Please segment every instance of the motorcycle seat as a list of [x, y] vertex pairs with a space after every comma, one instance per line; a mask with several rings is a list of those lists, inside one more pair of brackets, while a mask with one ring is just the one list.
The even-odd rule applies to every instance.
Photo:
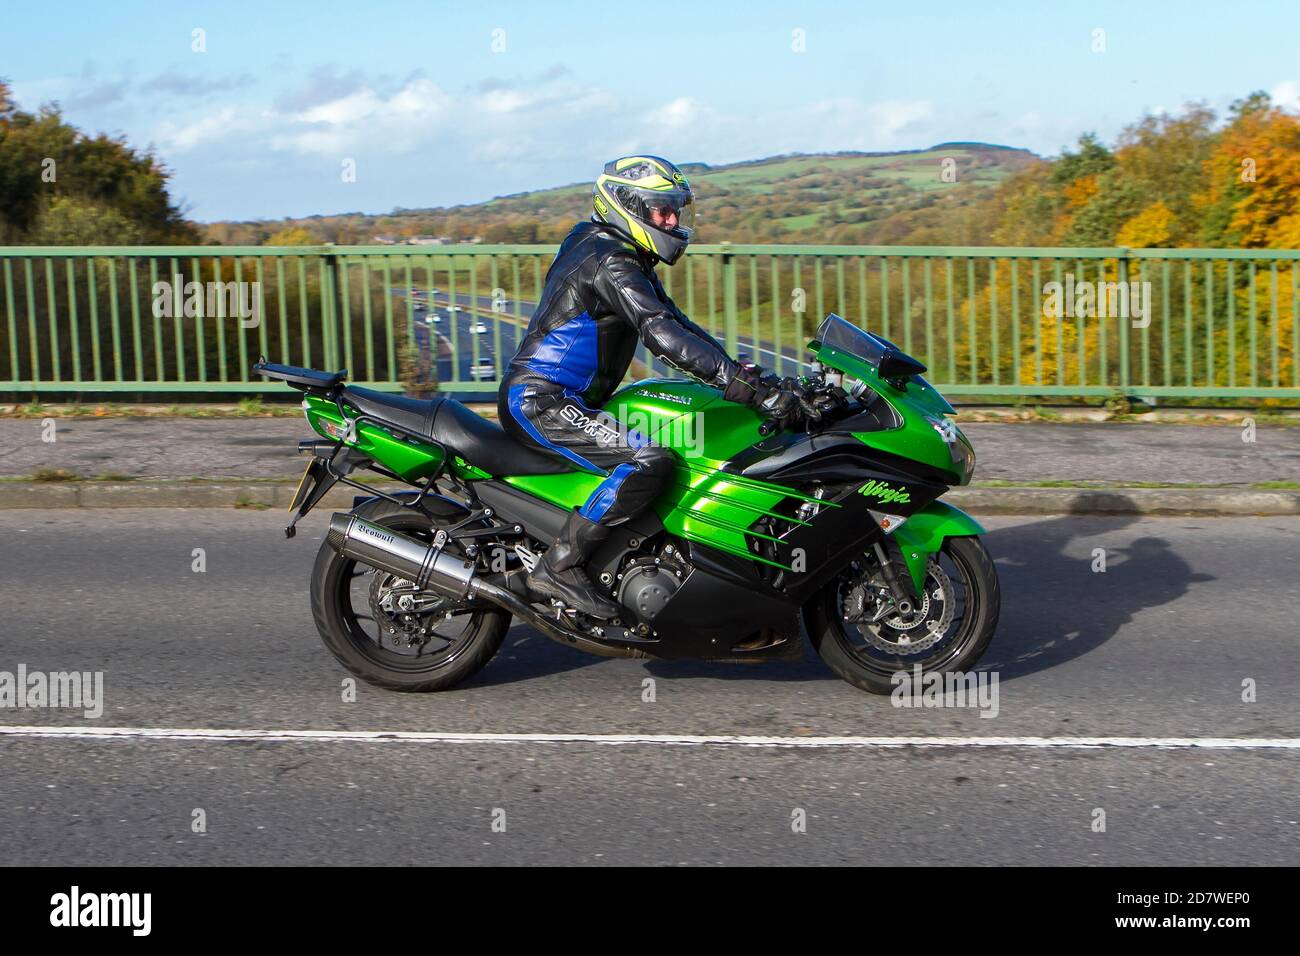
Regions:
[[342, 392], [343, 400], [363, 414], [394, 424], [447, 446], [471, 464], [497, 476], [518, 476], [566, 473], [575, 470], [571, 462], [557, 453], [552, 453], [520, 443], [494, 422], [480, 416], [462, 403], [444, 396], [420, 399], [348, 385]]

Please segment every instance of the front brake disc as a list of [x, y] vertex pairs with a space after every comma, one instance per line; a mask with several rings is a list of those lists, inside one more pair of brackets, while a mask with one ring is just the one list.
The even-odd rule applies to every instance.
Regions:
[[[919, 598], [919, 605], [909, 615], [887, 614], [878, 622], [860, 618], [853, 624], [868, 645], [892, 655], [913, 656], [927, 651], [944, 638], [954, 616], [954, 605], [951, 581], [935, 559], [931, 558], [927, 563], [923, 589]], [[878, 571], [873, 577], [866, 590], [885, 587], [883, 577]]]

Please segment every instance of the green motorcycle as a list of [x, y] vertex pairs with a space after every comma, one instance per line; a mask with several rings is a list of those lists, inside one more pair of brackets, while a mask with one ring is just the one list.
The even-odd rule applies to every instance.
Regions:
[[[885, 340], [830, 314], [811, 343], [811, 373], [800, 378], [816, 417], [805, 430], [780, 432], [747, 406], [724, 401], [719, 390], [693, 381], [653, 378], [624, 387], [603, 407], [620, 421], [679, 454], [675, 477], [651, 509], [619, 527], [585, 567], [624, 612], [613, 620], [594, 619], [528, 592], [527, 571], [604, 476], [577, 469], [570, 460], [520, 444], [495, 424], [450, 398], [417, 399], [346, 385], [345, 375], [259, 362], [254, 370], [302, 391], [305, 417], [321, 438], [299, 443], [312, 457], [293, 501], [287, 534], [339, 482], [362, 491], [350, 512], [333, 514], [313, 572], [311, 595], [315, 620], [325, 644], [348, 670], [371, 683], [400, 692], [446, 690], [480, 670], [499, 649], [513, 616], [562, 643], [604, 656], [744, 662], [802, 659], [801, 620], [818, 655], [841, 677], [868, 692], [890, 693], [898, 671], [960, 671], [972, 668], [993, 637], [999, 614], [999, 584], [977, 521], [937, 499], [951, 486], [968, 484], [976, 461], [969, 441], [947, 416], [954, 409], [920, 376], [925, 367]], [[411, 487], [375, 487], [357, 479], [363, 469]]]

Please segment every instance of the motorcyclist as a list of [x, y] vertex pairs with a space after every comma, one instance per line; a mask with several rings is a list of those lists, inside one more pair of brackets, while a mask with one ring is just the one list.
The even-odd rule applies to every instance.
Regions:
[[619, 616], [620, 608], [588, 578], [583, 566], [615, 527], [651, 505], [673, 473], [674, 455], [600, 409], [624, 377], [639, 339], [652, 353], [679, 370], [723, 390], [725, 399], [753, 406], [783, 427], [795, 424], [803, 413], [798, 382], [764, 375], [758, 366], [733, 360], [710, 334], [692, 322], [669, 298], [654, 270], [659, 261], [671, 266], [680, 258], [694, 234], [695, 198], [686, 177], [672, 163], [655, 156], [632, 156], [608, 162], [594, 184], [592, 219], [577, 223], [561, 244], [526, 333], [500, 385], [499, 406], [501, 424], [519, 440], [565, 456], [581, 468], [607, 476], [583, 505], [571, 512], [560, 535], [528, 575], [529, 589], [590, 615], [607, 619]]

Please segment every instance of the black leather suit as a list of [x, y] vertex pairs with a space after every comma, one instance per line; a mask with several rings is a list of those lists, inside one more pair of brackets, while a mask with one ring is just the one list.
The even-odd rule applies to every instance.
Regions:
[[582, 516], [609, 526], [623, 522], [650, 504], [672, 474], [674, 455], [599, 409], [622, 381], [640, 339], [654, 355], [703, 382], [725, 390], [740, 369], [720, 344], [676, 308], [653, 271], [654, 261], [605, 224], [581, 221], [567, 234], [547, 275], [544, 289], [525, 336], [505, 375], [498, 396], [502, 426], [522, 442], [566, 456], [581, 468], [607, 475], [580, 510]]

